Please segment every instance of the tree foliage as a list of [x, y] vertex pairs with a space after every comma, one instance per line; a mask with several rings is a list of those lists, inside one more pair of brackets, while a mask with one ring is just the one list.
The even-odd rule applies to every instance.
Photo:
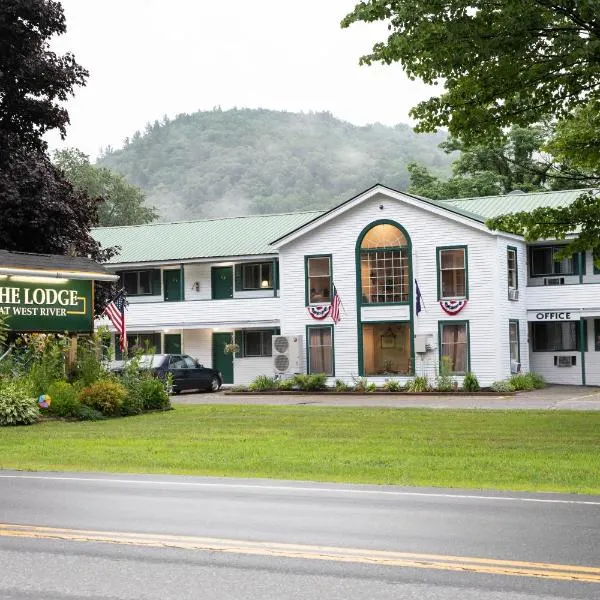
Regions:
[[145, 206], [145, 198], [143, 193], [139, 188], [128, 183], [123, 176], [106, 168], [91, 164], [88, 156], [76, 149], [67, 149], [55, 152], [53, 162], [62, 171], [75, 189], [86, 192], [91, 198], [97, 198], [102, 200], [98, 205], [98, 224], [102, 226], [135, 225], [148, 223], [156, 219], [156, 209]]
[[362, 64], [400, 62], [409, 76], [431, 84], [445, 83], [443, 93], [419, 104], [411, 110], [420, 131], [434, 131], [440, 127], [448, 127], [451, 134], [468, 142], [500, 136], [503, 128], [513, 125], [526, 126], [538, 123], [545, 117], [565, 117], [578, 107], [600, 98], [600, 0], [499, 0], [492, 2], [484, 0], [366, 0], [359, 3], [342, 21], [343, 28], [359, 21], [369, 22], [382, 21], [387, 22], [390, 32], [388, 40], [375, 44], [371, 52], [360, 59]]
[[186, 219], [249, 213], [264, 213], [327, 208], [378, 182], [400, 189], [406, 189], [408, 182], [407, 163], [415, 160], [443, 174], [449, 173], [450, 158], [436, 147], [445, 138], [444, 134], [417, 135], [406, 125], [390, 127], [379, 124], [358, 127], [337, 119], [328, 113], [303, 114], [261, 110], [242, 109], [225, 111], [218, 110], [180, 115], [172, 120], [164, 119], [148, 125], [143, 133], [136, 132], [121, 150], [107, 151], [98, 163], [123, 174], [129, 182], [141, 187], [147, 193], [149, 202], [157, 207], [163, 219]]
[[452, 166], [453, 176], [445, 181], [430, 173], [428, 169], [415, 163], [410, 164], [408, 168], [411, 176], [410, 192], [434, 199], [442, 199], [507, 194], [514, 190], [529, 192], [539, 191], [547, 189], [560, 189], [582, 187], [582, 182], [559, 174], [561, 169], [552, 158], [543, 151], [550, 134], [548, 128], [539, 126], [524, 128], [513, 126], [504, 139], [475, 143], [470, 146], [452, 137], [440, 145], [448, 153], [460, 153]]
[[[69, 117], [61, 103], [71, 95], [76, 87], [85, 83], [87, 72], [76, 63], [72, 55], [58, 56], [48, 48], [50, 37], [65, 33], [66, 27], [61, 4], [52, 0], [3, 0], [0, 4], [0, 241], [2, 248], [7, 250], [85, 256], [101, 261], [113, 255], [116, 249], [103, 249], [91, 236], [90, 229], [98, 223], [99, 200], [90, 198], [84, 191], [75, 190], [48, 158], [43, 133], [56, 128], [63, 136]], [[110, 286], [98, 285], [96, 296], [96, 312], [100, 310], [110, 292]]]
[[47, 131], [58, 129], [63, 137], [69, 122], [68, 113], [61, 103], [67, 100], [77, 86], [84, 85], [88, 74], [69, 53], [59, 57], [49, 49], [49, 38], [65, 33], [66, 25], [63, 11], [59, 2], [51, 0], [2, 0], [0, 7], [0, 161], [6, 155], [13, 143], [19, 147], [42, 151], [47, 147], [42, 137]]

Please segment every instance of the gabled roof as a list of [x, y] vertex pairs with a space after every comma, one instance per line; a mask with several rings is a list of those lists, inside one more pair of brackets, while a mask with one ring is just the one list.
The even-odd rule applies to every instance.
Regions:
[[583, 193], [590, 190], [579, 189], [575, 190], [556, 191], [525, 193], [514, 193], [503, 195], [467, 198], [444, 200], [442, 204], [452, 209], [465, 210], [478, 215], [484, 220], [505, 214], [524, 211], [531, 211], [537, 208], [544, 207], [557, 208], [569, 205]]
[[81, 279], [113, 280], [115, 276], [102, 265], [86, 257], [79, 257], [19, 252], [0, 250], [0, 274], [17, 274], [21, 271], [29, 275], [42, 275], [50, 277], [75, 277]]
[[155, 223], [143, 225], [94, 228], [92, 236], [104, 247], [121, 246], [120, 254], [114, 257], [108, 264], [121, 264], [168, 261], [253, 255], [276, 254], [275, 249], [269, 244], [271, 240], [310, 221], [321, 213], [316, 211], [267, 215], [258, 215], [166, 223]]

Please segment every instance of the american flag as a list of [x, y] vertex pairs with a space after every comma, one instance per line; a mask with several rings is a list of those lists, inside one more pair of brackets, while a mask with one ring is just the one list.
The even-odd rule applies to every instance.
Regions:
[[341, 319], [340, 311], [341, 303], [341, 298], [338, 293], [336, 286], [334, 284], [333, 289], [333, 297], [330, 311], [330, 315], [336, 326]]
[[120, 337], [120, 351], [125, 352], [127, 345], [127, 339], [125, 313], [125, 309], [127, 302], [124, 288], [115, 297], [105, 308], [103, 314], [107, 316], [111, 321]]

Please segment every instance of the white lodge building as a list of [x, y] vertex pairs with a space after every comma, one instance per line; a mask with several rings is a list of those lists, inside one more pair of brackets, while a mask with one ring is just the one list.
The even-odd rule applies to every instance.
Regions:
[[[441, 201], [430, 201], [378, 185], [326, 212], [309, 212], [95, 229], [94, 235], [104, 246], [121, 245], [121, 253], [107, 266], [119, 274], [130, 299], [127, 317], [129, 347], [150, 342], [158, 351], [190, 354], [205, 365], [222, 370], [225, 383], [247, 383], [259, 374], [274, 374], [272, 335], [297, 337], [300, 372], [325, 373], [348, 382], [360, 374], [377, 383], [424, 374], [434, 381], [441, 357], [446, 355], [457, 377], [472, 370], [484, 387], [519, 370], [537, 372], [554, 383], [600, 385], [600, 285], [600, 272], [594, 266], [590, 251], [561, 261], [554, 259], [561, 242], [527, 243], [519, 236], [490, 231], [484, 224], [487, 217], [544, 206], [568, 206], [582, 191], [549, 192]], [[341, 299], [340, 320], [335, 324], [330, 313], [335, 294]], [[233, 338], [240, 348], [234, 357], [222, 350]]]

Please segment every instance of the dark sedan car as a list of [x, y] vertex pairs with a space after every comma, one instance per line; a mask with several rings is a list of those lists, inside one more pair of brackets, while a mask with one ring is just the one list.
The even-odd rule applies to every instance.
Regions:
[[[172, 393], [178, 393], [183, 390], [190, 389], [197, 389], [215, 392], [219, 390], [222, 384], [222, 374], [217, 370], [205, 367], [188, 355], [172, 354], [149, 354], [139, 356], [139, 368], [151, 370], [159, 379], [165, 379], [168, 373], [172, 373], [173, 383]], [[112, 370], [117, 373], [123, 370], [124, 365], [120, 365]]]

